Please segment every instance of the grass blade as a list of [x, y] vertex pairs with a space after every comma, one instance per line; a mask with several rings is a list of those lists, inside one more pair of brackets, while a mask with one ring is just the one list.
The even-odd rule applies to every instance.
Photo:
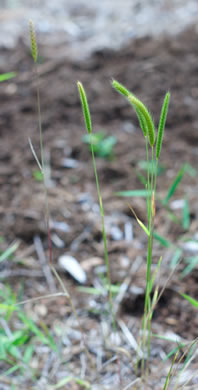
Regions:
[[192, 271], [198, 263], [198, 256], [194, 256], [190, 257], [184, 260], [187, 261], [189, 263], [185, 268], [182, 273], [181, 276], [181, 278], [183, 278], [188, 275], [188, 274], [192, 272]]
[[173, 269], [176, 267], [180, 259], [182, 254], [182, 250], [179, 248], [177, 248], [173, 255], [173, 256], [170, 263], [170, 268]]
[[173, 367], [177, 358], [179, 351], [180, 350], [178, 350], [175, 355], [171, 365], [170, 369], [166, 378], [165, 384], [163, 388], [163, 390], [167, 390], [169, 383], [172, 371], [173, 371]]
[[167, 205], [170, 199], [174, 194], [178, 186], [182, 179], [185, 172], [185, 167], [182, 167], [178, 173], [169, 190], [163, 202], [165, 206], [166, 205]]
[[13, 253], [17, 250], [19, 246], [19, 242], [16, 242], [14, 243], [3, 252], [0, 256], [0, 262], [3, 262], [4, 261], [12, 255], [13, 255]]
[[130, 204], [128, 204], [128, 206], [133, 214], [135, 216], [136, 220], [140, 226], [144, 231], [146, 233], [149, 238], [150, 235], [150, 231], [148, 229], [143, 223], [137, 216], [134, 210]]
[[184, 297], [190, 304], [197, 308], [198, 308], [198, 300], [197, 300], [186, 294], [182, 293], [180, 295]]
[[189, 203], [187, 199], [185, 199], [183, 210], [182, 221], [182, 225], [185, 230], [188, 230], [189, 229], [190, 221]]
[[161, 245], [167, 248], [171, 247], [172, 245], [172, 243], [168, 240], [162, 236], [155, 232], [154, 231], [153, 236], [154, 238], [159, 241]]
[[151, 191], [141, 189], [139, 190], [134, 190], [120, 191], [115, 193], [116, 196], [127, 197], [143, 197], [147, 198], [148, 195], [151, 196]]
[[12, 78], [16, 77], [16, 72], [7, 72], [9, 73], [0, 74], [0, 82], [6, 81]]

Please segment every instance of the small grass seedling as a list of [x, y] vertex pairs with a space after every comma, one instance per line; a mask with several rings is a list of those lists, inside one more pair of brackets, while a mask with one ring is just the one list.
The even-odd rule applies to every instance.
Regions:
[[[113, 150], [115, 143], [116, 145], [117, 140], [115, 136], [110, 136], [106, 137], [104, 132], [97, 132], [92, 135], [92, 142], [93, 148], [95, 155], [101, 158], [111, 160], [113, 157]], [[89, 134], [85, 134], [82, 139], [84, 143], [88, 144], [91, 151], [90, 138]]]

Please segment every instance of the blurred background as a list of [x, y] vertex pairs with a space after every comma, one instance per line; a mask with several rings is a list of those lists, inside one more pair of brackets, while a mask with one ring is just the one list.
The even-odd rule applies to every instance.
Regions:
[[0, 44], [5, 47], [14, 47], [17, 39], [21, 36], [26, 37], [28, 20], [32, 19], [36, 26], [37, 31], [42, 34], [42, 41], [45, 37], [47, 44], [59, 44], [60, 42], [72, 45], [74, 51], [80, 49], [81, 57], [94, 49], [107, 47], [118, 48], [133, 38], [141, 37], [147, 35], [158, 37], [162, 34], [174, 34], [179, 32], [190, 24], [197, 22], [198, 8], [197, 0], [124, 0], [124, 2], [120, 0], [93, 0], [89, 2], [85, 0], [61, 0], [57, 1], [51, 0], [35, 1], [25, 0], [0, 0], [1, 13], [0, 18]]

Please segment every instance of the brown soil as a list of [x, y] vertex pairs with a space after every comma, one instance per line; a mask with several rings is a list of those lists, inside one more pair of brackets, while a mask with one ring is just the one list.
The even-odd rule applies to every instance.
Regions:
[[[39, 67], [43, 132], [45, 149], [51, 172], [48, 194], [51, 221], [64, 222], [69, 231], [62, 231], [54, 225], [51, 233], [62, 240], [62, 249], [53, 244], [53, 261], [56, 266], [59, 255], [66, 253], [74, 256], [87, 271], [89, 287], [96, 281], [98, 265], [103, 265], [103, 247], [100, 217], [96, 206], [97, 196], [90, 152], [82, 140], [84, 129], [76, 81], [81, 80], [86, 88], [95, 129], [117, 137], [114, 158], [110, 161], [97, 158], [97, 165], [106, 216], [123, 232], [127, 221], [133, 224], [134, 238], [129, 244], [124, 238], [117, 241], [108, 232], [108, 244], [112, 281], [122, 283], [131, 271], [127, 291], [119, 307], [118, 318], [123, 320], [136, 335], [140, 323], [143, 307], [145, 281], [146, 239], [129, 210], [124, 199], [114, 196], [115, 191], [143, 188], [137, 176], [138, 162], [145, 159], [144, 140], [130, 106], [111, 87], [110, 80], [114, 77], [147, 103], [157, 124], [164, 93], [171, 90], [171, 102], [161, 158], [161, 162], [166, 168], [158, 181], [159, 196], [163, 198], [176, 174], [185, 162], [197, 169], [198, 163], [198, 118], [197, 114], [198, 82], [198, 56], [197, 33], [191, 29], [177, 37], [156, 41], [149, 38], [137, 40], [118, 52], [107, 50], [98, 51], [85, 61], [72, 62], [66, 54], [57, 60], [55, 47], [47, 50], [40, 48], [42, 63]], [[35, 180], [32, 173], [38, 169], [28, 143], [29, 136], [36, 151], [39, 155], [39, 134], [37, 122], [36, 93], [36, 83], [33, 79], [32, 62], [28, 48], [20, 41], [14, 51], [1, 51], [1, 72], [17, 70], [17, 77], [9, 82], [0, 84], [1, 123], [0, 164], [0, 200], [1, 234], [4, 238], [2, 250], [15, 239], [20, 241], [15, 260], [1, 263], [2, 280], [10, 283], [16, 293], [23, 281], [25, 299], [49, 293], [49, 286], [43, 273], [34, 238], [40, 236], [47, 256], [48, 239], [44, 220], [45, 197], [42, 183]], [[153, 321], [153, 332], [163, 334], [170, 331], [189, 341], [197, 336], [198, 314], [178, 293], [184, 292], [198, 299], [197, 288], [198, 273], [197, 266], [190, 275], [181, 280], [180, 273], [185, 266], [182, 261], [169, 283], [155, 311]], [[160, 203], [157, 204], [156, 231], [177, 245], [181, 245], [181, 239], [194, 237], [198, 227], [197, 177], [185, 175], [173, 199], [189, 198], [191, 223], [188, 232], [181, 225], [172, 223]], [[86, 321], [89, 300], [86, 294], [78, 293], [75, 282], [61, 271], [62, 276], [74, 298], [85, 331], [99, 327], [99, 317], [92, 316]], [[65, 321], [71, 312], [62, 297], [43, 304], [47, 307], [45, 322], [53, 331], [54, 321]], [[163, 255], [160, 284], [162, 289], [171, 271], [169, 265], [173, 252], [154, 242], [154, 263]], [[146, 207], [144, 200], [135, 198], [130, 200], [140, 219], [145, 221]], [[75, 159], [74, 168], [64, 167], [64, 159]], [[157, 358], [154, 353], [162, 342], [153, 341], [153, 362]], [[26, 309], [33, 313], [36, 305], [30, 303]], [[164, 346], [166, 353], [172, 349], [172, 344]], [[75, 372], [75, 356], [71, 366]], [[40, 317], [38, 312], [35, 316], [39, 324]], [[133, 264], [138, 266], [134, 274]], [[102, 305], [100, 297], [96, 305]], [[124, 385], [131, 381], [128, 373], [127, 381]]]

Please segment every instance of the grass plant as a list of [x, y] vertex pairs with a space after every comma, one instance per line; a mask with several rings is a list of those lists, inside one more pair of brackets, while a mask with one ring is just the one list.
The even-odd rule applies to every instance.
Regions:
[[[154, 122], [148, 109], [141, 101], [122, 85], [115, 80], [112, 81], [112, 86], [127, 99], [134, 109], [138, 118], [141, 129], [145, 138], [147, 162], [148, 167], [147, 170], [147, 179], [145, 188], [147, 192], [147, 214], [148, 216], [147, 227], [143, 226], [143, 225], [136, 216], [138, 222], [148, 236], [147, 257], [146, 285], [144, 315], [143, 318], [143, 329], [142, 348], [145, 353], [146, 350], [147, 358], [147, 366], [149, 361], [150, 355], [151, 331], [152, 305], [151, 294], [153, 285], [151, 271], [154, 228], [155, 210], [156, 187], [157, 181], [157, 174], [158, 162], [162, 145], [164, 131], [170, 97], [169, 91], [165, 96], [161, 112], [158, 129], [157, 140], [156, 139], [156, 132]], [[144, 372], [145, 366], [144, 357], [142, 360], [142, 372]], [[151, 154], [151, 168], [150, 170], [149, 160]]]

